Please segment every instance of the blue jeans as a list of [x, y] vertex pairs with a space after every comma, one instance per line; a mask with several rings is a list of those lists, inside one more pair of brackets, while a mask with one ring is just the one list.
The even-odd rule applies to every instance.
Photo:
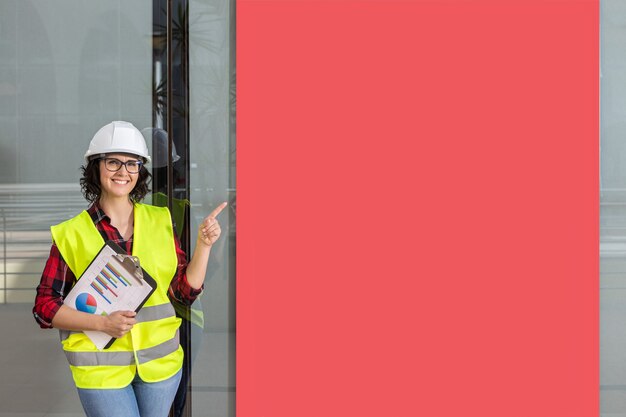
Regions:
[[155, 383], [147, 383], [141, 380], [137, 373], [131, 384], [124, 388], [118, 389], [78, 389], [78, 394], [87, 417], [167, 417], [181, 378], [182, 370], [169, 379]]

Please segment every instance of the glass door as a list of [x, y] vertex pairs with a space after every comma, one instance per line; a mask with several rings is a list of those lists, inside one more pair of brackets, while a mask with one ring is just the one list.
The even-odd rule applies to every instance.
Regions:
[[[205, 291], [189, 309], [177, 305], [177, 312], [184, 320], [181, 329], [186, 356], [183, 380], [173, 410], [173, 416], [205, 416], [228, 417], [235, 415], [235, 277], [236, 139], [235, 27], [235, 0], [155, 0], [154, 34], [154, 125], [173, 133], [153, 142], [156, 155], [163, 159], [153, 164], [154, 189], [168, 198], [158, 204], [171, 206], [184, 247], [193, 254], [198, 226], [209, 213], [224, 200], [229, 205], [218, 217], [222, 228], [222, 236], [213, 248], [205, 280]], [[170, 76], [173, 83], [166, 83]]]

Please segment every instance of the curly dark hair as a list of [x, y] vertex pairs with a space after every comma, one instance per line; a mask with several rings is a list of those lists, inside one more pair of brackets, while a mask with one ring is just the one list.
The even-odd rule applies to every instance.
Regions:
[[[81, 166], [82, 177], [80, 180], [81, 189], [85, 199], [91, 203], [97, 202], [101, 195], [100, 173], [99, 164], [100, 158], [95, 158], [90, 160], [86, 166]], [[142, 165], [138, 174], [137, 182], [134, 188], [130, 193], [130, 200], [134, 203], [140, 202], [150, 191], [149, 186], [152, 176], [148, 170]]]

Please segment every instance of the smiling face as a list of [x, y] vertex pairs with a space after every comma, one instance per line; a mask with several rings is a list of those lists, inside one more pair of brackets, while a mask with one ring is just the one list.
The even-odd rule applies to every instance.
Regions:
[[134, 188], [137, 182], [138, 177], [138, 173], [129, 173], [125, 166], [120, 166], [118, 171], [113, 172], [108, 169], [105, 160], [110, 158], [119, 160], [123, 163], [129, 161], [136, 161], [140, 160], [136, 156], [127, 154], [107, 154], [105, 159], [99, 160], [100, 182], [102, 197], [107, 198], [128, 198], [130, 193]]

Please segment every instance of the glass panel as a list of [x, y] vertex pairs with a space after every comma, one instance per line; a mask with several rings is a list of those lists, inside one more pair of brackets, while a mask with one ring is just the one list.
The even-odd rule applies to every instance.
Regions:
[[195, 245], [195, 235], [198, 225], [206, 215], [224, 200], [230, 204], [218, 217], [222, 228], [222, 236], [212, 251], [203, 296], [193, 308], [202, 313], [204, 322], [202, 327], [192, 324], [192, 349], [194, 361], [192, 369], [192, 416], [235, 416], [235, 191], [235, 40], [235, 0], [190, 0], [189, 5], [189, 49], [190, 109], [189, 113], [190, 135], [189, 151], [190, 159], [191, 243]]
[[1, 356], [0, 415], [84, 415], [61, 348], [57, 331], [39, 329], [30, 312], [35, 292], [50, 246], [49, 226], [75, 215], [87, 206], [79, 189], [80, 167], [89, 142], [96, 130], [112, 120], [128, 120], [140, 128], [152, 125], [152, 91], [150, 83], [152, 71], [152, 2], [144, 0], [125, 2], [104, 2], [96, 0], [3, 0], [0, 4], [0, 241], [0, 310], [2, 317], [0, 324], [0, 351], [12, 353]]
[[600, 185], [600, 406], [601, 416], [626, 416], [626, 362], [623, 357], [626, 350], [626, 327], [623, 322], [626, 315], [626, 120], [626, 57], [624, 50], [626, 39], [626, 3], [620, 0], [603, 0], [600, 5], [601, 22], [600, 69], [601, 76], [600, 149], [601, 160]]

